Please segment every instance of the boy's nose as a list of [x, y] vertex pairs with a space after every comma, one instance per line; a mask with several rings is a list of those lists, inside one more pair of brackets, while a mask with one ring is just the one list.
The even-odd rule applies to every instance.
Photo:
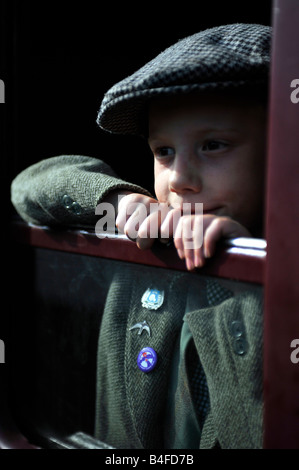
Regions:
[[176, 163], [172, 169], [171, 174], [169, 180], [169, 188], [171, 192], [181, 193], [192, 192], [201, 192], [202, 188], [202, 180], [199, 169], [196, 165], [193, 165], [190, 159], [177, 159]]

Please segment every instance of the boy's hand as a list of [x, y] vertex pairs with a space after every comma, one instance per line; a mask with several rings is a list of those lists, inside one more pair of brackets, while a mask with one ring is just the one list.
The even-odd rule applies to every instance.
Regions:
[[[185, 259], [187, 268], [189, 270], [202, 267], [205, 263], [205, 259], [213, 256], [215, 252], [217, 242], [222, 238], [251, 237], [249, 231], [239, 223], [229, 217], [207, 214], [202, 215], [183, 215], [178, 219], [178, 223], [173, 228], [173, 234], [174, 244], [181, 259]], [[164, 231], [175, 225], [174, 221], [176, 217], [176, 211], [179, 209], [172, 209], [164, 220], [161, 229], [161, 237], [165, 236]], [[190, 234], [190, 226], [192, 231]]]
[[188, 270], [192, 270], [203, 266], [206, 258], [212, 257], [215, 252], [217, 242], [222, 238], [250, 237], [250, 234], [246, 228], [239, 223], [228, 217], [207, 214], [201, 215], [181, 215], [181, 209], [170, 209], [168, 205], [164, 203], [158, 203], [156, 199], [141, 194], [133, 193], [123, 197], [119, 203], [116, 224], [119, 230], [135, 241], [140, 249], [146, 249], [151, 247], [157, 238], [166, 242], [172, 237], [180, 259], [185, 259]]
[[[137, 245], [140, 249], [147, 249], [151, 247], [156, 239], [159, 237], [159, 228], [163, 219], [164, 219], [168, 212], [168, 208], [167, 204], [161, 204], [155, 199], [139, 193], [131, 193], [123, 197], [118, 204], [118, 214], [116, 220], [116, 225], [119, 231], [124, 233], [132, 240], [136, 241]], [[162, 213], [164, 217], [160, 217]]]

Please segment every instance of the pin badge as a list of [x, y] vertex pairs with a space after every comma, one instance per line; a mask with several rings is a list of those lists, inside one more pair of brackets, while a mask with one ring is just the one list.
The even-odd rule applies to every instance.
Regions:
[[139, 353], [137, 359], [137, 364], [140, 370], [146, 373], [152, 371], [155, 367], [157, 363], [157, 355], [154, 349], [150, 347], [144, 347]]
[[145, 320], [142, 322], [137, 323], [128, 329], [130, 330], [130, 331], [134, 329], [139, 329], [138, 334], [139, 335], [141, 335], [144, 330], [148, 333], [149, 336], [151, 336], [151, 331], [149, 326]]
[[142, 304], [142, 306], [150, 310], [157, 310], [163, 304], [164, 298], [164, 291], [160, 291], [156, 289], [151, 289], [149, 287], [143, 295], [141, 300]]

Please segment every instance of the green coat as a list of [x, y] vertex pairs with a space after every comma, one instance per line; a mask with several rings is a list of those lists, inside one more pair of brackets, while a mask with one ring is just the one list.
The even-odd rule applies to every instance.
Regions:
[[[107, 298], [99, 335], [95, 429], [96, 437], [110, 445], [119, 448], [262, 448], [262, 418], [263, 404], [262, 391], [262, 352], [263, 322], [262, 289], [257, 288], [236, 292], [221, 281], [189, 273], [172, 272], [165, 269], [159, 276], [156, 271], [132, 264], [114, 275]], [[149, 194], [145, 189], [120, 180], [107, 164], [93, 158], [80, 156], [60, 156], [37, 163], [16, 177], [12, 184], [12, 201], [17, 211], [26, 221], [45, 225], [94, 226], [96, 222], [95, 207], [111, 190], [122, 189]], [[136, 363], [138, 352], [145, 346], [150, 346], [157, 352], [158, 362], [155, 369], [147, 374], [139, 370]], [[156, 312], [141, 306], [141, 297], [148, 287], [155, 287], [165, 292], [164, 302]], [[145, 331], [140, 335], [130, 327], [145, 319], [151, 327], [151, 337]]]
[[[153, 273], [145, 273], [141, 277], [139, 268], [133, 265], [116, 275], [109, 292], [101, 327], [98, 354], [98, 378], [96, 424], [96, 437], [118, 448], [218, 448], [261, 448], [262, 442], [262, 310], [260, 291], [248, 291], [232, 296], [232, 292], [212, 279], [184, 273], [165, 273], [159, 278]], [[193, 355], [197, 353], [206, 377], [209, 395], [208, 411], [202, 424], [196, 418], [195, 404], [190, 401], [188, 391], [192, 377], [192, 365], [187, 362], [192, 357], [189, 352], [190, 347]], [[140, 302], [143, 293], [149, 286], [155, 286], [165, 291], [165, 301], [157, 312], [147, 311]], [[138, 353], [144, 346], [150, 346], [157, 352], [159, 360], [155, 369], [147, 374], [140, 371], [135, 363]], [[128, 328], [144, 319], [152, 328], [151, 338], [144, 331], [141, 336]], [[187, 383], [187, 391], [177, 386], [176, 374], [180, 364]], [[180, 414], [180, 419], [175, 418], [176, 411]], [[181, 366], [186, 359], [186, 368]]]

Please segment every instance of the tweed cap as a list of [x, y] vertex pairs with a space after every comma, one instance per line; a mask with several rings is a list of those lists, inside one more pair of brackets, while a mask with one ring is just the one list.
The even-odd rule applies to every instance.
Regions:
[[105, 94], [96, 120], [100, 127], [112, 133], [125, 134], [145, 135], [147, 102], [153, 97], [161, 95], [167, 95], [200, 91], [234, 89], [243, 87], [258, 87], [267, 86], [270, 58], [271, 27], [257, 24], [238, 24], [223, 25], [205, 30], [183, 39], [177, 42], [130, 76], [116, 84]]

